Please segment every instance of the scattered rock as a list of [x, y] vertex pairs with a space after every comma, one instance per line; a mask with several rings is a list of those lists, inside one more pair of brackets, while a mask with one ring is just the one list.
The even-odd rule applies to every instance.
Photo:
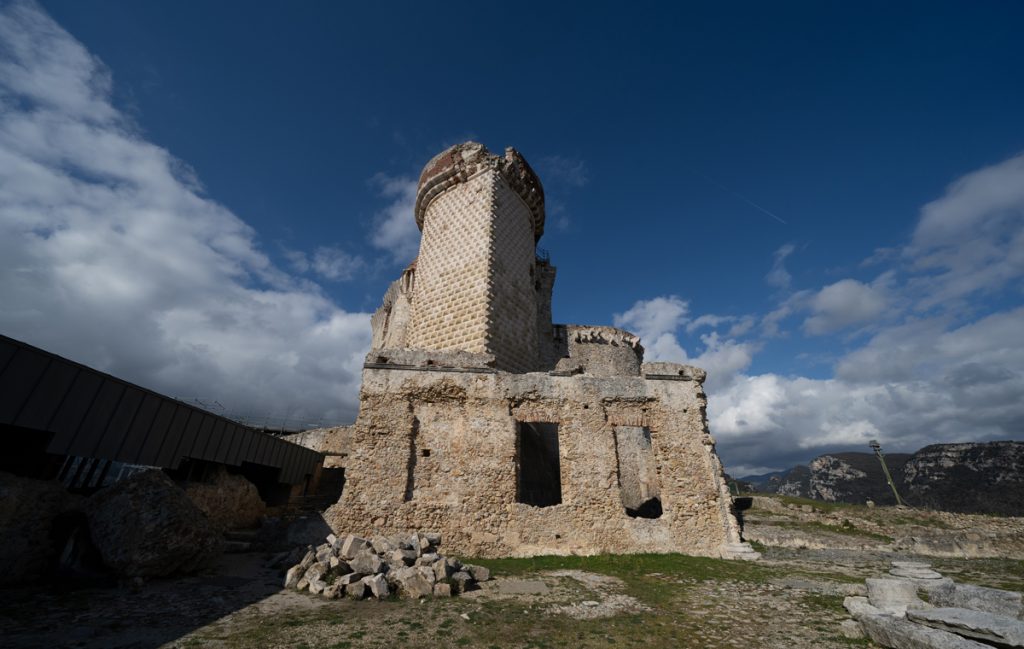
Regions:
[[[353, 535], [337, 536], [332, 533], [328, 537], [328, 542], [306, 552], [301, 561], [287, 570], [284, 579], [285, 587], [309, 591], [329, 599], [345, 596], [360, 599], [370, 594], [380, 600], [395, 592], [405, 598], [448, 597], [472, 590], [477, 582], [491, 579], [489, 570], [481, 566], [464, 566], [456, 559], [442, 556], [436, 551], [441, 535], [416, 533], [402, 536], [376, 537], [371, 541]], [[294, 559], [300, 554], [300, 549], [286, 555]]]
[[856, 620], [848, 619], [840, 623], [840, 631], [843, 637], [850, 639], [859, 639], [864, 637], [864, 632], [859, 623]]

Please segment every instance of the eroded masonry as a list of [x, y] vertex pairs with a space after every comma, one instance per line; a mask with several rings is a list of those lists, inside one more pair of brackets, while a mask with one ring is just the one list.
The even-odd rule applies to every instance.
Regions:
[[544, 195], [540, 180], [520, 154], [511, 148], [499, 157], [475, 142], [450, 147], [428, 163], [420, 179], [414, 217], [423, 234], [418, 257], [390, 287], [373, 319], [373, 344], [363, 370], [360, 410], [355, 426], [326, 435], [345, 439], [347, 483], [340, 501], [324, 515], [334, 530], [368, 535], [396, 533], [414, 529], [442, 532], [448, 549], [471, 556], [495, 556], [582, 553], [682, 552], [712, 556], [757, 556], [741, 541], [718, 457], [706, 424], [702, 369], [670, 363], [645, 363], [639, 338], [613, 327], [552, 324], [550, 308], [556, 268], [535, 247], [545, 228]]

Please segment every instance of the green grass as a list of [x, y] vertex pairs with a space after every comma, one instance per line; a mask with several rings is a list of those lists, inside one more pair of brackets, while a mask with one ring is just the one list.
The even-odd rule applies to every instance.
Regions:
[[863, 538], [877, 541], [885, 543], [891, 543], [894, 541], [893, 537], [864, 530], [856, 527], [849, 521], [845, 521], [840, 525], [832, 525], [813, 521], [785, 522], [774, 522], [771, 524], [781, 527], [809, 531], [830, 533]]

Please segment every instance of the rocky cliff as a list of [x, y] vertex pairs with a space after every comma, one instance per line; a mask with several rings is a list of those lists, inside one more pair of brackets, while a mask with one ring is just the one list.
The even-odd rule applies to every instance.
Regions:
[[[886, 454], [886, 461], [902, 498], [911, 505], [957, 512], [1024, 516], [1024, 442], [1006, 442], [940, 444], [928, 446], [912, 454]], [[800, 465], [781, 473], [741, 478], [751, 484], [755, 491], [803, 497], [832, 502], [864, 503], [867, 499], [883, 505], [896, 504], [876, 457], [870, 453], [835, 453], [817, 457], [807, 465]]]

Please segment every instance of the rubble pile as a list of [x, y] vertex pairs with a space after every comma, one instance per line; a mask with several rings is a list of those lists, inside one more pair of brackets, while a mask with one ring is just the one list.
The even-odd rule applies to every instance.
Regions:
[[271, 560], [272, 567], [290, 566], [285, 573], [284, 587], [307, 592], [329, 599], [345, 597], [360, 599], [369, 597], [383, 599], [395, 594], [403, 598], [450, 597], [474, 589], [477, 583], [490, 580], [490, 571], [485, 567], [463, 564], [458, 559], [442, 556], [437, 549], [441, 542], [441, 534], [416, 532], [404, 535], [381, 536], [367, 539], [350, 534], [341, 537], [331, 534], [327, 536], [327, 542], [316, 547], [309, 546], [278, 555]]
[[1024, 604], [1021, 593], [957, 583], [935, 571], [927, 563], [894, 561], [889, 577], [866, 579], [868, 597], [847, 597], [843, 604], [854, 618], [843, 623], [843, 630], [850, 638], [865, 634], [883, 647], [925, 649], [984, 649], [992, 646], [1024, 648]]

